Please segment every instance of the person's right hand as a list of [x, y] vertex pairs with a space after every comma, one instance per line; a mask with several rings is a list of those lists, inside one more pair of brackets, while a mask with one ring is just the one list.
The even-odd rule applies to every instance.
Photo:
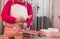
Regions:
[[19, 16], [16, 20], [17, 23], [24, 23], [25, 21], [25, 19], [24, 18], [20, 16], [20, 18]]

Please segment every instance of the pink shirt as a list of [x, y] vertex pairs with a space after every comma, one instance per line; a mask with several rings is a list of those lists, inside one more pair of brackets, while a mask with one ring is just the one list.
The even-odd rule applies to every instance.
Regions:
[[[13, 24], [16, 23], [16, 21], [15, 23], [16, 18], [11, 16], [10, 15], [11, 6], [13, 3], [12, 1], [8, 1], [4, 7], [1, 15], [2, 16], [2, 20], [6, 21], [5, 22]], [[28, 15], [28, 16], [30, 15], [34, 16], [33, 15], [32, 7], [28, 2], [26, 6], [27, 7]], [[29, 27], [33, 21], [33, 18], [32, 16], [32, 19], [30, 19], [26, 21], [27, 25], [27, 27]], [[14, 5], [15, 4], [19, 4], [25, 6], [25, 2], [20, 2], [14, 1]]]

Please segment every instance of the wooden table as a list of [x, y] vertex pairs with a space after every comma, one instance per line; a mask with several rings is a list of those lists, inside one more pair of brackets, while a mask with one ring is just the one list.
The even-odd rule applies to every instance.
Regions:
[[[60, 37], [39, 37], [37, 36], [33, 39], [60, 39]], [[4, 35], [0, 35], [0, 39], [7, 39], [9, 38], [2, 36]], [[15, 38], [17, 39], [23, 39], [19, 37], [19, 36], [17, 37]]]

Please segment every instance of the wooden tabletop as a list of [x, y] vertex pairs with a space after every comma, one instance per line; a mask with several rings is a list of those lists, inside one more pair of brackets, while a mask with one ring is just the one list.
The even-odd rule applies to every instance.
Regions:
[[[33, 39], [60, 39], [60, 37], [38, 37], [38, 36]], [[7, 39], [9, 38], [2, 36], [4, 35], [0, 35], [0, 39]], [[20, 37], [18, 38], [17, 36], [16, 39], [20, 39]]]

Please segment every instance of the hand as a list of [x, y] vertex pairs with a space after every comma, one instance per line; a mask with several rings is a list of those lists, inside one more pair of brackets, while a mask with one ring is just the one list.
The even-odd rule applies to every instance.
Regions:
[[32, 15], [30, 15], [29, 14], [28, 19], [32, 19]]
[[19, 24], [17, 25], [21, 28], [19, 29], [22, 29], [26, 30], [26, 26], [23, 25], [23, 24]]
[[16, 20], [17, 23], [24, 23], [25, 21], [26, 20], [22, 17], [18, 17]]

